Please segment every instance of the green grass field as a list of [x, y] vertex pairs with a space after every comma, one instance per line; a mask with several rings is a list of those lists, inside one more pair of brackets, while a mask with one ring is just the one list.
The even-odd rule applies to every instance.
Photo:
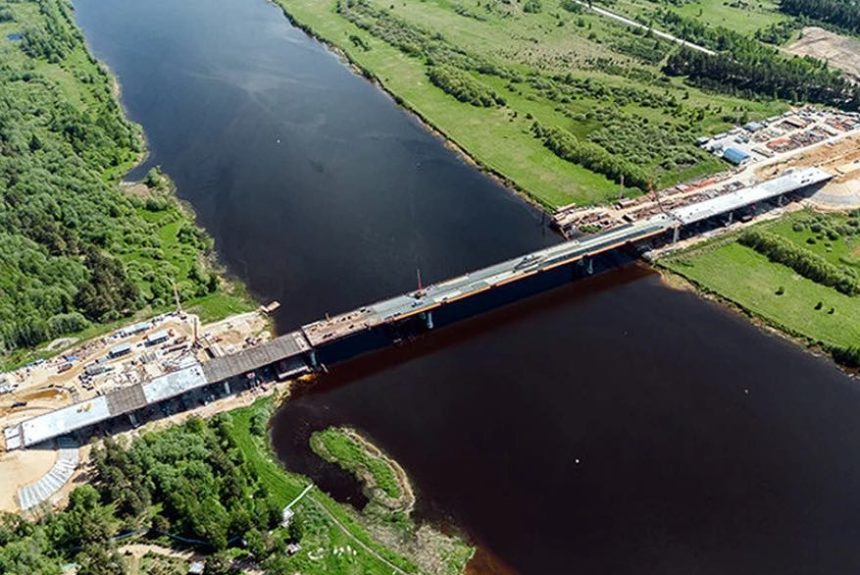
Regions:
[[[659, 188], [727, 168], [695, 148], [695, 137], [727, 128], [727, 119], [744, 111], [752, 118], [762, 118], [785, 109], [784, 104], [747, 101], [703, 92], [662, 75], [657, 62], [645, 62], [625, 53], [629, 47], [651, 49], [654, 43], [632, 33], [630, 29], [585, 11], [576, 15], [564, 9], [558, 0], [542, 0], [539, 13], [525, 13], [519, 3], [437, 0], [366, 1], [361, 15], [352, 21], [338, 10], [338, 0], [277, 0], [287, 14], [300, 25], [344, 52], [353, 62], [376, 78], [387, 91], [458, 145], [480, 164], [505, 178], [532, 199], [551, 208], [571, 203], [586, 204], [603, 202], [618, 196], [620, 186], [606, 177], [555, 156], [532, 132], [533, 123], [564, 129], [584, 141], [600, 136], [601, 120], [594, 112], [612, 118], [623, 129], [611, 128], [608, 137], [621, 144], [615, 154], [647, 169]], [[433, 85], [427, 77], [427, 58], [409, 51], [424, 42], [442, 49], [432, 58], [484, 62], [484, 71], [463, 68], [472, 80], [504, 98], [503, 106], [480, 107], [462, 102]], [[572, 82], [587, 82], [568, 96], [551, 87], [538, 88], [542, 82], [555, 82], [569, 74]], [[641, 151], [655, 134], [670, 134], [676, 143], [649, 152]], [[378, 17], [365, 14], [383, 14], [398, 31], [381, 31]], [[647, 124], [625, 132], [638, 118], [644, 118]], [[658, 48], [666, 53], [674, 47], [664, 43]], [[409, 49], [401, 45], [406, 37]]]
[[314, 433], [311, 439], [311, 445], [315, 452], [323, 458], [333, 462], [348, 471], [355, 473], [369, 473], [373, 479], [373, 484], [384, 492], [387, 496], [395, 499], [401, 497], [403, 493], [399, 485], [395, 472], [389, 464], [384, 460], [371, 454], [345, 431], [337, 428], [329, 428], [323, 431]]
[[775, 23], [787, 20], [787, 16], [778, 11], [778, 2], [767, 0], [696, 0], [682, 2], [678, 4], [656, 2], [649, 0], [618, 0], [607, 5], [607, 8], [621, 14], [646, 18], [657, 9], [666, 8], [686, 17], [693, 18], [713, 27], [720, 26], [744, 34], [751, 34]]
[[[860, 344], [860, 297], [851, 297], [802, 277], [787, 266], [771, 262], [759, 253], [727, 238], [661, 260], [660, 265], [687, 278], [702, 288], [736, 304], [744, 310], [789, 333], [826, 347], [848, 347]], [[855, 233], [845, 234], [836, 239], [828, 239], [826, 232], [815, 232], [810, 229], [810, 222], [817, 222], [825, 229], [857, 229], [848, 224], [849, 220], [859, 221], [857, 217], [842, 215], [820, 215], [805, 211], [796, 213], [762, 227], [822, 256], [832, 263], [860, 269], [860, 237]], [[803, 228], [797, 224], [806, 222]], [[809, 243], [810, 238], [815, 240], [814, 244]]]

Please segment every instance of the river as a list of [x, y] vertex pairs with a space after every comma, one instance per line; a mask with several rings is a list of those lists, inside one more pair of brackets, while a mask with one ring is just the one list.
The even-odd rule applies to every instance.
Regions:
[[[341, 365], [279, 411], [273, 422], [273, 444], [287, 466], [309, 474], [338, 497], [361, 504], [354, 488], [339, 473], [309, 456], [305, 440], [311, 431], [334, 423], [356, 426], [404, 465], [418, 488], [421, 518], [457, 525], [499, 562], [518, 573], [672, 574], [851, 573], [860, 570], [860, 387], [828, 363], [689, 293], [669, 289], [647, 268], [632, 265], [435, 333], [410, 344]], [[119, 75], [125, 108], [147, 133], [151, 155], [140, 171], [161, 164], [213, 237], [221, 260], [262, 301], [280, 299], [279, 331], [414, 287], [417, 268], [428, 282], [559, 241], [545, 229], [539, 213], [460, 159], [375, 87], [354, 74], [327, 49], [290, 26], [277, 8], [260, 0], [75, 0], [77, 17], [94, 52]]]

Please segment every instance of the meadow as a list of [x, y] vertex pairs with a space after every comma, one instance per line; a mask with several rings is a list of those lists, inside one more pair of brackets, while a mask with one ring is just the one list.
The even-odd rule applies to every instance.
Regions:
[[[706, 243], [660, 261], [661, 266], [686, 278], [702, 289], [734, 304], [754, 317], [824, 349], [846, 349], [856, 346], [860, 340], [860, 297], [846, 295], [832, 288], [803, 277], [788, 266], [773, 262], [755, 250], [738, 243], [736, 235]], [[858, 213], [825, 215], [802, 210], [774, 222], [762, 224], [755, 228], [775, 234], [843, 269], [853, 270], [860, 276], [860, 237], [857, 233]]]
[[[586, 204], [606, 202], [622, 193], [622, 174], [627, 174], [625, 194], [632, 197], [647, 190], [647, 184], [631, 185], [632, 180], [652, 180], [657, 188], [724, 170], [726, 166], [695, 147], [696, 137], [723, 130], [738, 120], [763, 118], [786, 109], [786, 104], [705, 92], [661, 73], [661, 64], [675, 46], [605, 19], [569, 1], [505, 2], [498, 0], [401, 0], [393, 3], [380, 0], [278, 0], [287, 15], [301, 27], [334, 46], [357, 67], [480, 164], [536, 202], [550, 209], [571, 203]], [[589, 157], [602, 154], [623, 165], [606, 170], [607, 161], [569, 162], [550, 151], [537, 128], [562, 130], [588, 150]], [[448, 92], [430, 79], [433, 70], [441, 65], [457, 70], [460, 83]], [[470, 101], [463, 94], [491, 93], [498, 97], [492, 106]]]

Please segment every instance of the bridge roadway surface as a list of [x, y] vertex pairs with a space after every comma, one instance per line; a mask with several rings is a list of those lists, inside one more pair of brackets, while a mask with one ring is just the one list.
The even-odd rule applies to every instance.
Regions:
[[630, 244], [643, 241], [673, 229], [692, 224], [764, 201], [780, 197], [785, 194], [827, 181], [833, 176], [817, 167], [789, 171], [774, 179], [746, 188], [677, 208], [642, 221], [623, 225], [581, 240], [572, 240], [432, 285], [424, 289], [401, 295], [336, 316], [305, 325], [301, 330], [311, 347], [329, 343], [358, 332], [430, 312], [439, 307], [499, 286], [545, 271], [582, 260]]
[[6, 448], [13, 449], [30, 446], [184, 394], [192, 390], [243, 376], [268, 365], [275, 365], [279, 377], [290, 377], [316, 369], [315, 348], [366, 330], [429, 313], [442, 306], [561, 266], [588, 262], [588, 258], [674, 230], [760, 202], [825, 182], [832, 175], [815, 167], [793, 171], [755, 186], [678, 208], [643, 221], [624, 225], [580, 240], [572, 240], [450, 279], [407, 294], [400, 295], [339, 315], [312, 323], [260, 345], [202, 363], [192, 357], [178, 370], [135, 385], [33, 417], [3, 430]]
[[628, 224], [583, 240], [573, 240], [484, 268], [428, 287], [424, 289], [401, 295], [336, 316], [305, 325], [301, 329], [311, 346], [315, 347], [361, 331], [429, 312], [439, 307], [524, 278], [606, 252], [628, 244], [645, 240], [663, 233], [674, 226], [675, 222], [669, 216], [659, 215], [646, 221]]

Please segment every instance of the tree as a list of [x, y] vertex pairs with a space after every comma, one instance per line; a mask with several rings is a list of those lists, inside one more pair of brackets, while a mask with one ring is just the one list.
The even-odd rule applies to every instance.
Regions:
[[232, 565], [232, 560], [222, 551], [211, 556], [206, 560], [205, 571], [204, 570], [205, 575], [229, 575], [233, 572]]
[[126, 571], [126, 567], [122, 558], [115, 549], [108, 546], [106, 543], [87, 545], [77, 556], [76, 560], [78, 564], [77, 575], [125, 575]]

